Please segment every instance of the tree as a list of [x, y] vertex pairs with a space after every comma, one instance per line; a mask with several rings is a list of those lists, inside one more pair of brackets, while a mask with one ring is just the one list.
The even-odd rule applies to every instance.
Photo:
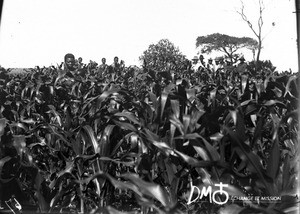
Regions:
[[[237, 11], [237, 12], [248, 25], [252, 31], [255, 35], [258, 41], [257, 49], [257, 53], [256, 60], [258, 62], [260, 58], [260, 55], [262, 47], [262, 40], [263, 42], [262, 33], [262, 27], [264, 23], [263, 20], [263, 11], [265, 8], [263, 2], [263, 0], [259, 0], [259, 16], [257, 24], [258, 24], [258, 28], [259, 29], [255, 30], [252, 24], [248, 18], [245, 14], [245, 7], [243, 1], [241, 1], [242, 6], [241, 7], [240, 11]], [[274, 27], [274, 23], [272, 23], [273, 25]]]
[[200, 47], [201, 45], [201, 53], [210, 53], [213, 51], [219, 51], [225, 53], [231, 61], [234, 61], [238, 50], [243, 49], [241, 48], [246, 48], [251, 50], [256, 49], [257, 45], [257, 41], [251, 38], [247, 37], [236, 37], [230, 36], [223, 34], [218, 33], [214, 33], [206, 36], [199, 36], [196, 40], [196, 47]]
[[181, 53], [178, 47], [175, 47], [175, 45], [167, 39], [162, 39], [156, 44], [151, 44], [146, 51], [144, 51], [142, 55], [139, 58], [143, 63], [147, 65], [147, 68], [157, 71], [161, 71], [166, 69], [169, 65], [171, 62], [175, 65], [177, 65], [185, 61], [186, 60], [185, 56]]
[[[295, 4], [296, 12], [295, 10], [296, 16], [297, 30], [297, 34], [299, 37], [300, 33], [300, 20], [299, 22], [300, 16], [300, 2], [299, 0], [295, 0]], [[300, 62], [299, 64], [300, 60], [300, 40], [298, 37], [297, 41], [298, 57], [298, 70], [299, 72]]]

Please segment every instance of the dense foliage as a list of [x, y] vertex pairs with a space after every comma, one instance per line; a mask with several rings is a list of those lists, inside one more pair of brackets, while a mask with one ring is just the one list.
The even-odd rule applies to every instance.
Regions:
[[163, 71], [168, 70], [171, 68], [181, 68], [182, 64], [186, 62], [186, 58], [174, 44], [167, 39], [162, 39], [155, 44], [153, 44], [149, 45], [148, 49], [144, 51], [144, 52], [140, 57], [140, 59], [147, 68], [157, 71]]
[[[297, 210], [296, 195], [299, 163], [298, 108], [299, 74], [276, 76], [271, 73], [260, 77], [240, 75], [238, 79], [231, 79], [225, 75], [226, 85], [214, 78], [202, 79], [187, 68], [180, 70], [166, 70], [172, 73], [166, 78], [159, 72], [146, 67], [142, 69], [131, 67], [125, 68], [116, 76], [99, 77], [96, 73], [96, 68], [87, 67], [74, 77], [68, 77], [63, 70], [52, 66], [48, 68], [38, 68], [10, 77], [5, 72], [1, 72], [0, 95], [1, 116], [0, 121], [1, 150], [0, 165], [2, 204], [14, 194], [24, 208], [43, 212], [92, 213], [117, 213], [118, 211], [134, 213], [251, 213], [286, 213]], [[228, 184], [227, 192], [232, 196], [281, 196], [281, 200], [276, 203], [249, 201], [243, 202], [230, 200], [224, 205], [211, 204], [207, 196], [191, 204], [187, 203], [192, 184], [199, 187], [206, 185], [213, 185], [221, 182]]]

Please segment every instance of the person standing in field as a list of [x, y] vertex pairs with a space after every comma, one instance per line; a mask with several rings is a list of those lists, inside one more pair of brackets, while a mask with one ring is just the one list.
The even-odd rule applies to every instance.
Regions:
[[120, 63], [120, 68], [123, 69], [125, 68], [125, 64], [124, 60], [121, 60]]
[[83, 60], [81, 56], [80, 58], [79, 56], [77, 64], [77, 68], [79, 69], [83, 68], [84, 65], [82, 61]]
[[240, 78], [241, 90], [243, 94], [246, 87], [247, 82], [249, 77], [249, 73], [247, 69], [247, 62], [246, 64], [245, 59], [243, 56], [238, 60], [240, 61], [237, 66], [236, 70], [238, 75]]
[[59, 77], [59, 82], [64, 84], [68, 86], [70, 86], [74, 83], [76, 78], [78, 74], [75, 72], [77, 71], [76, 64], [75, 56], [73, 54], [69, 53], [64, 56], [64, 64], [63, 62], [64, 67], [60, 74], [59, 73], [60, 79]]
[[213, 64], [213, 59], [211, 58], [209, 58], [206, 67], [208, 70], [209, 71], [211, 80], [214, 80], [216, 71], [216, 67], [214, 63]]
[[211, 71], [209, 72], [213, 72], [214, 68], [213, 61], [211, 57], [210, 59], [209, 57], [208, 62], [206, 66], [207, 69]]
[[198, 71], [200, 64], [198, 63], [198, 59], [199, 60], [197, 56], [195, 56], [192, 60], [192, 64], [191, 68], [194, 73], [196, 73]]
[[226, 62], [225, 67], [224, 65], [225, 79], [229, 81], [228, 82], [232, 81], [233, 78], [234, 68], [233, 64], [230, 59], [227, 59]]
[[120, 76], [121, 73], [120, 68], [119, 58], [116, 56], [115, 55], [113, 63], [111, 64], [109, 68], [111, 77], [114, 79], [115, 79], [116, 75], [117, 77]]
[[202, 67], [206, 67], [206, 64], [204, 60], [204, 56], [202, 55], [200, 55], [199, 58], [200, 63]]
[[64, 66], [65, 70], [74, 71], [75, 69], [75, 56], [73, 54], [69, 53], [65, 55], [64, 60]]
[[246, 64], [245, 59], [243, 56], [238, 60], [240, 61], [237, 66], [237, 71], [240, 76], [242, 74], [246, 71], [247, 67], [247, 62]]
[[116, 57], [114, 57], [113, 64], [112, 62], [111, 67], [115, 70], [113, 71], [118, 71], [120, 67], [119, 59], [116, 55]]
[[107, 75], [108, 73], [108, 65], [106, 63], [106, 58], [102, 58], [101, 60], [102, 64], [100, 65], [99, 66], [97, 72], [97, 77], [101, 79]]

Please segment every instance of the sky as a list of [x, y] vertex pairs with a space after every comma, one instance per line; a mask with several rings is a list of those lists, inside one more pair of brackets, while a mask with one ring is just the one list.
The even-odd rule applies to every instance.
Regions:
[[[236, 11], [241, 8], [241, 0], [4, 0], [0, 31], [0, 65], [7, 68], [26, 68], [38, 66], [47, 66], [59, 64], [66, 53], [73, 53], [76, 58], [82, 57], [84, 63], [88, 63], [90, 59], [99, 63], [104, 56], [107, 60], [107, 64], [111, 64], [115, 55], [125, 61], [125, 65], [140, 65], [139, 58], [149, 45], [157, 43], [161, 39], [169, 39], [184, 54], [191, 60], [199, 51], [196, 47], [196, 40], [198, 36], [204, 36], [214, 33], [220, 33], [240, 37], [250, 37], [255, 38], [254, 34]], [[295, 0], [264, 0], [265, 9], [263, 13], [263, 47], [261, 55], [261, 60], [271, 60], [279, 71], [291, 69], [294, 73], [298, 71], [296, 19], [295, 10]], [[253, 24], [254, 28], [257, 29], [258, 12], [258, 0], [244, 0], [245, 6], [245, 13]], [[243, 53], [247, 61], [252, 61], [252, 55], [250, 51], [244, 51]], [[222, 55], [219, 53], [214, 53], [210, 55], [204, 55], [206, 59], [213, 56]]]

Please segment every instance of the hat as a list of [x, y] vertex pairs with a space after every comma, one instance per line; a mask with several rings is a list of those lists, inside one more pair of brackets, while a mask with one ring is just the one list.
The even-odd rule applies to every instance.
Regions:
[[191, 60], [198, 60], [198, 57], [197, 56], [193, 56], [195, 57]]
[[217, 57], [216, 56], [215, 61], [219, 61], [223, 60], [223, 57]]
[[243, 56], [238, 59], [241, 61], [245, 61], [245, 58]]
[[212, 61], [214, 59], [210, 58], [209, 57], [208, 61]]
[[204, 59], [203, 55], [200, 55], [199, 57], [200, 59]]

